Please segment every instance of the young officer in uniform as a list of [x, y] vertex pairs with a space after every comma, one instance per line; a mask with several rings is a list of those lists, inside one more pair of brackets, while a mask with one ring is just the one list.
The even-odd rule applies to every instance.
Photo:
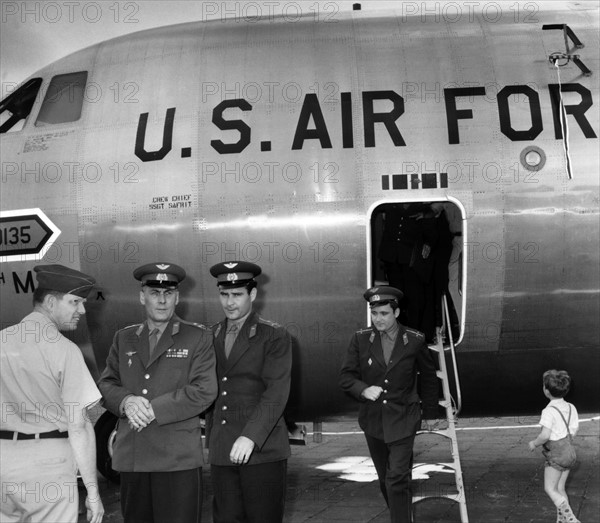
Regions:
[[2, 408], [0, 430], [1, 489], [0, 520], [7, 523], [20, 521], [76, 523], [78, 516], [78, 492], [76, 472], [78, 468], [87, 491], [88, 522], [99, 523], [102, 519], [104, 511], [99, 495], [96, 472], [95, 433], [86, 410], [99, 401], [101, 396], [86, 366], [80, 349], [59, 332], [75, 330], [80, 319], [85, 314], [84, 303], [95, 282], [92, 277], [61, 265], [38, 265], [35, 269], [38, 285], [34, 293], [34, 310], [19, 323], [0, 331], [0, 401]]
[[257, 294], [257, 283], [254, 278], [261, 273], [261, 268], [249, 262], [224, 262], [211, 267], [210, 272], [217, 280], [221, 302], [226, 318], [213, 327], [219, 387], [219, 394], [207, 424], [214, 495], [213, 506], [213, 520], [217, 523], [280, 523], [283, 518], [286, 484], [287, 459], [290, 454], [287, 429], [282, 415], [287, 402], [290, 388], [292, 356], [291, 338], [284, 328], [262, 319], [251, 309]]
[[[438, 384], [434, 364], [423, 334], [397, 323], [402, 292], [393, 287], [382, 286], [368, 289], [363, 295], [370, 305], [373, 327], [356, 332], [351, 341], [341, 370], [339, 383], [342, 389], [360, 402], [359, 424], [364, 433], [380, 482], [380, 488], [389, 507], [392, 523], [407, 523], [411, 522], [412, 502], [410, 487], [413, 445], [416, 433], [421, 427], [421, 406], [417, 388], [417, 372], [420, 372], [420, 383], [425, 419], [436, 418], [438, 401]], [[434, 426], [428, 423], [429, 430]]]
[[146, 322], [119, 330], [116, 334], [99, 384], [105, 407], [119, 417], [112, 464], [113, 468], [121, 472], [121, 507], [125, 523], [195, 523], [200, 521], [202, 502], [202, 465], [203, 461], [200, 414], [208, 408], [216, 397], [215, 359], [210, 332], [202, 326], [183, 321], [174, 314], [179, 298], [178, 286], [185, 277], [185, 271], [177, 265], [168, 263], [153, 263], [137, 268], [132, 275], [143, 284], [138, 298], [146, 311]]

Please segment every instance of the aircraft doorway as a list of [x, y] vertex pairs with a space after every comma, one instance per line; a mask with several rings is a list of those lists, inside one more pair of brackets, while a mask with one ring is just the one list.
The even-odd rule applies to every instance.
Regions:
[[425, 333], [429, 342], [433, 342], [436, 326], [442, 325], [442, 295], [446, 293], [450, 319], [450, 327], [456, 344], [462, 338], [464, 327], [464, 301], [463, 246], [465, 239], [464, 222], [465, 216], [463, 207], [454, 200], [438, 201], [412, 201], [382, 202], [373, 206], [370, 218], [368, 285], [391, 285], [403, 291], [404, 295], [400, 318], [402, 323]]

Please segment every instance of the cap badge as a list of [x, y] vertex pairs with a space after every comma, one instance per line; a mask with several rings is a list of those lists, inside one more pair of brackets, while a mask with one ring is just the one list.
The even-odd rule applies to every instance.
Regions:
[[167, 274], [163, 273], [158, 273], [156, 277], [156, 280], [161, 282], [166, 281], [168, 281], [168, 277]]
[[371, 297], [371, 301], [381, 301], [381, 299], [379, 295], [376, 294]]
[[232, 269], [238, 265], [238, 263], [236, 262], [234, 263], [225, 263], [224, 266], [229, 269]]
[[227, 274], [227, 281], [236, 281], [238, 278], [236, 273], [231, 273]]
[[164, 271], [165, 270], [169, 268], [171, 266], [168, 264], [158, 264], [155, 266], [159, 269]]

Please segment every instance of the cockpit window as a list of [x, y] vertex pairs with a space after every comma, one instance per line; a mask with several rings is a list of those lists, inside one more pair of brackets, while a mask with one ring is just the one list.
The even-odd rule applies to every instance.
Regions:
[[8, 132], [10, 129], [12, 132], [21, 130], [27, 117], [30, 113], [42, 82], [42, 78], [34, 78], [29, 81], [0, 102], [0, 134]]
[[37, 126], [41, 126], [71, 122], [76, 121], [80, 118], [83, 102], [87, 78], [87, 71], [71, 73], [53, 77], [47, 91], [35, 124]]

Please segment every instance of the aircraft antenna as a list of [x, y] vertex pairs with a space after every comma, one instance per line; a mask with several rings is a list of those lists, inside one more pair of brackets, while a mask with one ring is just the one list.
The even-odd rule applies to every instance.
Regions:
[[[581, 49], [585, 47], [571, 28], [566, 24], [548, 24], [542, 26], [542, 30], [561, 30], [563, 34], [565, 49], [564, 53], [559, 52], [553, 53], [548, 57], [549, 62], [553, 64], [557, 71], [559, 87], [558, 93], [559, 99], [559, 109], [561, 129], [563, 141], [563, 148], [565, 152], [566, 169], [569, 180], [573, 179], [572, 166], [569, 149], [568, 124], [562, 93], [562, 89], [559, 68], [565, 66], [571, 61], [580, 69], [584, 76], [591, 76], [592, 72], [580, 59], [579, 55], [573, 54], [569, 47], [569, 41], [572, 42], [574, 49]], [[561, 64], [558, 61], [562, 59], [567, 61]]]
[[542, 26], [542, 30], [562, 30], [565, 44], [565, 53], [554, 53], [549, 56], [549, 61], [555, 65], [558, 59], [564, 59], [568, 60], [562, 66], [567, 65], [570, 60], [577, 65], [582, 72], [584, 76], [591, 76], [592, 72], [580, 59], [580, 55], [572, 54], [569, 49], [569, 39], [573, 44], [575, 49], [581, 49], [585, 47], [583, 43], [578, 38], [570, 27], [566, 24], [550, 24]]

